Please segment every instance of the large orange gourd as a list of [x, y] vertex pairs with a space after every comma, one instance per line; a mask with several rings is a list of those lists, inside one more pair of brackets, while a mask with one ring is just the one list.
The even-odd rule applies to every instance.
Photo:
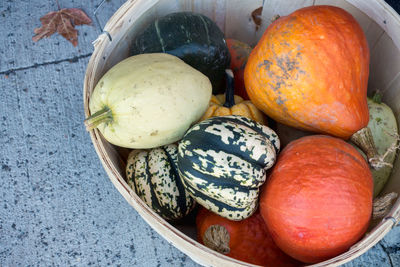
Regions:
[[315, 135], [301, 138], [291, 142], [282, 150], [267, 182], [262, 189], [260, 197], [260, 211], [275, 242], [283, 251], [294, 258], [307, 263], [319, 262], [338, 255], [346, 251], [363, 236], [367, 229], [372, 211], [373, 189], [372, 175], [366, 162], [354, 147], [339, 138], [321, 135]]
[[343, 9], [331, 6], [313, 6], [300, 9], [285, 17], [281, 17], [270, 25], [250, 55], [245, 68], [245, 84], [247, 92], [252, 102], [269, 116], [281, 123], [305, 130], [329, 134], [346, 139], [362, 128], [367, 126], [369, 119], [367, 100], [367, 84], [369, 72], [369, 49], [364, 33], [355, 19]]

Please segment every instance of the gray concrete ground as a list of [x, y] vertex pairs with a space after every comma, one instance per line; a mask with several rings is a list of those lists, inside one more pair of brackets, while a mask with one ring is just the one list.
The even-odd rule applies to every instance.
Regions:
[[[33, 29], [40, 26], [39, 18], [48, 12], [57, 9], [56, 1], [24, 0], [0, 0], [0, 8], [0, 167], [0, 266], [198, 266], [191, 259], [171, 245], [148, 226], [132, 207], [128, 204], [113, 186], [102, 167], [83, 125], [84, 117], [82, 95], [82, 84], [87, 63], [93, 50], [91, 43], [100, 34], [95, 26], [79, 26], [79, 44], [76, 48], [57, 34], [36, 43], [32, 42]], [[400, 227], [396, 227], [384, 239], [362, 256], [345, 266], [400, 266]], [[83, 8], [93, 19], [92, 12], [99, 0], [59, 0], [61, 7]], [[112, 0], [100, 13], [100, 19], [103, 24], [124, 1]]]

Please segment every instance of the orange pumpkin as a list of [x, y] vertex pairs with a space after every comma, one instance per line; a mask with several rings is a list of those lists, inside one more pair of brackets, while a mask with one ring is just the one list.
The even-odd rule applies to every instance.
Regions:
[[268, 116], [284, 124], [310, 131], [325, 133], [346, 139], [359, 130], [367, 126], [369, 119], [367, 100], [367, 86], [369, 71], [369, 50], [365, 35], [356, 20], [347, 12], [341, 8], [330, 6], [311, 6], [296, 11], [287, 16], [281, 17], [275, 21], [268, 27], [260, 40], [249, 56], [245, 69], [244, 79], [247, 92], [252, 102]]
[[281, 152], [266, 184], [263, 185], [262, 192], [260, 196], [260, 211], [275, 242], [283, 251], [294, 258], [307, 263], [319, 262], [338, 255], [346, 251], [363, 236], [368, 227], [372, 211], [373, 189], [372, 175], [368, 165], [355, 148], [341, 139], [322, 135], [315, 135], [300, 138], [288, 144]]
[[293, 259], [280, 250], [275, 244], [271, 237], [261, 216], [258, 211], [248, 218], [241, 221], [233, 221], [222, 217], [201, 207], [196, 217], [197, 237], [199, 242], [219, 252], [236, 259], [254, 264], [266, 266], [297, 266], [298, 262]]
[[227, 88], [225, 94], [213, 95], [210, 101], [208, 108], [200, 120], [201, 121], [211, 117], [218, 116], [240, 115], [249, 118], [258, 122], [264, 125], [267, 125], [267, 121], [264, 114], [249, 100], [243, 100], [243, 98], [237, 95], [234, 95], [234, 83], [233, 72], [230, 70], [226, 70], [227, 82]]
[[226, 43], [229, 50], [231, 56], [230, 67], [234, 74], [235, 80], [235, 94], [241, 97], [246, 100], [250, 99], [249, 98], [245, 89], [244, 82], [244, 72], [245, 66], [252, 49], [249, 45], [245, 43], [235, 39], [226, 39]]

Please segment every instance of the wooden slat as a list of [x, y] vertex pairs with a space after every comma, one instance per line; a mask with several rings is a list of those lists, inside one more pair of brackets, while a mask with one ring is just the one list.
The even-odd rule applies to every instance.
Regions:
[[263, 1], [261, 0], [246, 1], [238, 0], [227, 0], [226, 10], [225, 31], [225, 36], [245, 42], [253, 46], [255, 45], [258, 39], [256, 35], [256, 25], [253, 20], [251, 15], [254, 10], [262, 6]]
[[384, 33], [384, 30], [373, 20], [371, 20], [371, 23], [370, 23], [365, 31], [365, 34], [371, 51], [373, 49], [380, 39]]
[[183, 1], [177, 0], [160, 0], [156, 5], [156, 10], [155, 10], [157, 18], [159, 18], [171, 13], [181, 11], [181, 2]]
[[306, 6], [312, 6], [315, 2], [312, 0], [299, 0], [293, 1], [271, 0], [265, 0], [263, 9], [262, 14], [262, 23], [260, 29], [257, 33], [257, 38], [260, 39], [263, 33], [268, 26], [275, 19], [276, 15], [283, 16], [290, 14], [296, 10]]
[[382, 27], [384, 31], [388, 33], [391, 37], [398, 48], [400, 49], [400, 21], [399, 16], [394, 9], [389, 6], [385, 1], [381, 0], [348, 0], [346, 1], [355, 6], [377, 22], [378, 25]]
[[400, 92], [399, 94], [400, 88], [400, 71], [388, 85], [387, 87], [383, 88], [383, 94], [384, 92], [383, 99], [384, 103], [388, 104], [394, 111], [399, 124], [400, 118]]
[[316, 0], [314, 4], [317, 5], [329, 5], [336, 6], [342, 8], [352, 14], [364, 31], [370, 48], [374, 47], [374, 46], [379, 39], [383, 33], [383, 30], [376, 22], [363, 12], [351, 4], [343, 0]]
[[223, 31], [225, 30], [225, 10], [226, 0], [204, 0], [200, 1], [188, 0], [182, 0], [180, 6], [181, 11], [190, 11], [203, 14], [215, 21], [219, 28]]
[[[400, 73], [398, 74], [388, 87], [385, 89], [382, 101], [391, 107], [393, 111], [399, 127], [400, 117]], [[392, 173], [387, 183], [383, 189], [381, 195], [386, 193], [395, 192], [400, 193], [400, 159], [399, 154], [394, 163]]]
[[[396, 192], [400, 195], [400, 158], [398, 154], [397, 157], [393, 165], [394, 167], [390, 176], [380, 195], [383, 195], [392, 192]], [[396, 118], [398, 123], [400, 120], [400, 112], [394, 112]], [[397, 101], [396, 108], [400, 108], [399, 99], [398, 95], [397, 97], [396, 95]]]
[[[385, 32], [371, 51], [370, 75], [369, 84], [369, 93], [378, 89], [384, 92], [384, 97], [390, 87], [392, 87], [394, 82], [398, 76], [400, 71], [400, 55], [399, 51], [394, 44], [391, 38], [390, 38]], [[394, 92], [398, 92], [399, 87], [390, 89]]]

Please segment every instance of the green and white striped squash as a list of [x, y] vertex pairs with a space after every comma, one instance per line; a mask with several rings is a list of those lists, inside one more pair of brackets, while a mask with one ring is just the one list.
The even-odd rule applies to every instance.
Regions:
[[135, 150], [131, 151], [128, 157], [126, 169], [126, 174], [128, 183], [135, 191], [138, 196], [151, 208], [162, 217], [167, 220], [177, 220], [182, 218], [190, 212], [195, 205], [195, 201], [186, 191], [177, 171], [177, 144], [171, 144], [160, 147], [146, 150]]
[[250, 119], [240, 116], [234, 115], [232, 116], [212, 117], [192, 126], [180, 141], [178, 148], [178, 170], [187, 190], [199, 204], [227, 219], [239, 221], [251, 216], [258, 206], [259, 187], [266, 181], [266, 170], [273, 166], [280, 148], [279, 138], [273, 130]]

